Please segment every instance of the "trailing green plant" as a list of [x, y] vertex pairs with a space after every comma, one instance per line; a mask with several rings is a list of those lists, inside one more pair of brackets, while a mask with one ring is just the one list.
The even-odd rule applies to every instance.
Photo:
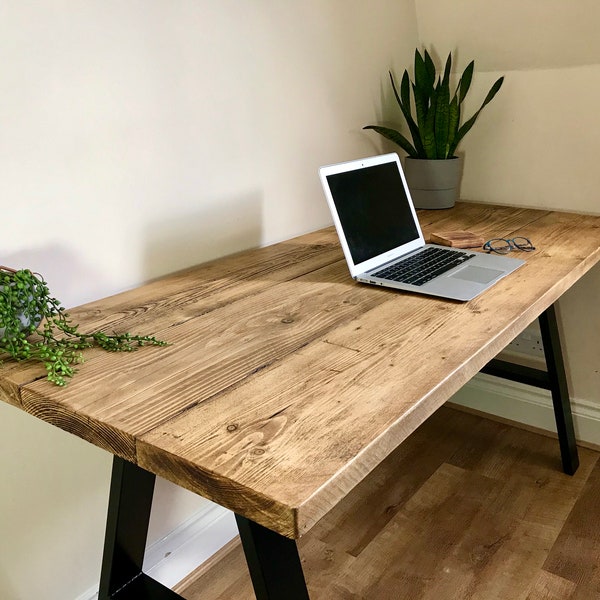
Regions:
[[[494, 97], [502, 86], [504, 77], [500, 77], [492, 86], [480, 108], [461, 125], [461, 106], [470, 88], [474, 69], [474, 61], [470, 62], [464, 71], [453, 94], [450, 89], [450, 78], [452, 63], [452, 53], [448, 54], [443, 74], [438, 76], [433, 60], [425, 49], [423, 57], [417, 48], [415, 52], [414, 67], [414, 82], [410, 80], [407, 70], [404, 71], [399, 92], [390, 70], [389, 75], [395, 97], [408, 126], [412, 139], [412, 143], [398, 131], [391, 128], [373, 125], [368, 125], [363, 129], [372, 129], [386, 138], [399, 145], [410, 157], [424, 159], [449, 159], [454, 157], [458, 145], [465, 135], [472, 127], [481, 111]], [[415, 116], [413, 117], [410, 92], [412, 88]]]
[[167, 343], [152, 336], [142, 336], [126, 333], [110, 335], [102, 332], [82, 333], [58, 300], [51, 296], [49, 289], [43, 277], [28, 270], [15, 270], [0, 266], [0, 354], [5, 353], [15, 360], [20, 361], [28, 360], [41, 361], [46, 367], [48, 380], [63, 387], [76, 371], [75, 365], [83, 362], [82, 350], [95, 346], [114, 352], [129, 352], [145, 345], [163, 346]]

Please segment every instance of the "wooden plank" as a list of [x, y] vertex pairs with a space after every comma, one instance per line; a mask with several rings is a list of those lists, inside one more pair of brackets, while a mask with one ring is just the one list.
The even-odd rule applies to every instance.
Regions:
[[2, 356], [0, 366], [0, 400], [19, 408], [23, 408], [21, 400], [21, 387], [25, 384], [46, 377], [46, 371], [44, 367], [41, 363], [26, 362], [16, 362], [11, 360], [10, 357]]

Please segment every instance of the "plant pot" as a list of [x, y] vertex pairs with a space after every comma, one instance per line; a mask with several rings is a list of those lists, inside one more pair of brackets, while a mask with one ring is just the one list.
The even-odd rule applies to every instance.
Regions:
[[[28, 329], [31, 323], [33, 323], [37, 326], [41, 321], [41, 315], [36, 313], [31, 315], [31, 312], [27, 312], [25, 305], [22, 311], [15, 311], [15, 317], [21, 322], [21, 331], [24, 331]], [[7, 272], [12, 274], [16, 273], [16, 270], [5, 266], [0, 266], [0, 271]], [[0, 320], [0, 340], [4, 337], [6, 329]], [[33, 291], [29, 298], [33, 299]], [[0, 288], [0, 293], [2, 293], [2, 288]], [[14, 285], [14, 282], [8, 285]]]
[[417, 159], [406, 156], [404, 168], [407, 181], [415, 207], [422, 209], [443, 209], [453, 207], [459, 198], [463, 162], [462, 157], [456, 157], [449, 159], [432, 160], [428, 159]]

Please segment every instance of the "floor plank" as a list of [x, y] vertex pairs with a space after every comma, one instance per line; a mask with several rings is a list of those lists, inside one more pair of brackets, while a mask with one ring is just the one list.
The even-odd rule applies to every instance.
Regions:
[[[578, 600], [600, 598], [600, 518], [600, 506], [595, 505], [600, 493], [600, 453], [580, 447], [580, 468], [573, 478], [561, 473], [557, 440], [444, 406], [433, 415], [344, 500], [298, 542], [311, 600]], [[186, 600], [250, 600], [254, 597], [240, 546], [229, 552], [221, 562], [191, 582], [181, 593]]]
[[559, 577], [566, 579], [575, 583], [577, 587], [568, 600], [586, 600], [594, 598], [600, 598], [600, 526], [599, 522], [600, 463], [596, 464], [585, 486], [558, 537], [544, 564], [544, 570]]
[[570, 600], [576, 587], [575, 583], [542, 570], [534, 584], [532, 591], [526, 600]]

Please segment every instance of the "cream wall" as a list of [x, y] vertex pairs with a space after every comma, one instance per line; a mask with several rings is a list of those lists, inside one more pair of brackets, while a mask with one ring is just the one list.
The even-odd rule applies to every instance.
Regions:
[[[166, 272], [233, 251], [285, 238], [330, 223], [317, 176], [318, 165], [379, 152], [377, 141], [360, 127], [379, 118], [385, 73], [392, 64], [404, 65], [418, 42], [414, 0], [306, 0], [299, 2], [257, 0], [47, 1], [3, 2], [0, 6], [0, 195], [3, 216], [0, 243], [0, 263], [37, 270], [45, 275], [54, 294], [68, 306], [104, 296]], [[108, 454], [0, 403], [0, 597], [4, 600], [74, 600], [98, 583], [110, 467]], [[161, 537], [199, 507], [198, 499], [161, 482], [157, 494], [150, 538]]]
[[[515, 0], [416, 0], [419, 39], [427, 47], [433, 46], [441, 56], [456, 50], [460, 70], [473, 58], [476, 62], [476, 75], [469, 99], [471, 110], [477, 107], [497, 77], [505, 75], [504, 85], [494, 100], [484, 111], [462, 145], [465, 160], [462, 196], [478, 201], [600, 213], [600, 170], [597, 165], [600, 149], [598, 106], [600, 102], [600, 4], [592, 0], [534, 0], [527, 2]], [[597, 299], [600, 288], [600, 268], [595, 268], [560, 300], [560, 310], [572, 395], [577, 399], [600, 403], [600, 316], [597, 309]], [[534, 240], [537, 245], [543, 246], [545, 240]]]

